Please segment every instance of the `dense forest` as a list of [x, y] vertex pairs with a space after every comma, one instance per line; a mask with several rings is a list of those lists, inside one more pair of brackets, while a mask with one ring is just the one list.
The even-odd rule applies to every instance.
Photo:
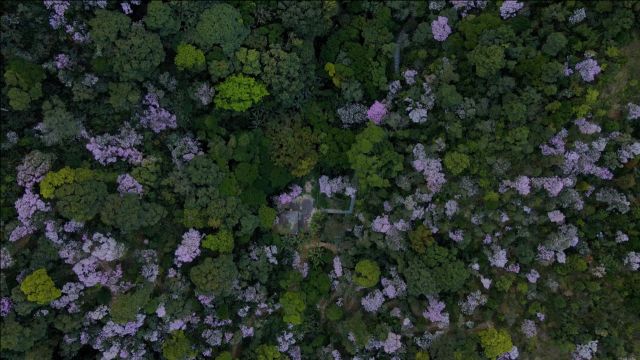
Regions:
[[632, 360], [640, 357], [640, 1], [364, 0], [280, 1], [14, 0], [1, 2], [0, 181], [0, 359], [209, 359], [285, 360], [395, 359], [428, 360], [601, 359]]

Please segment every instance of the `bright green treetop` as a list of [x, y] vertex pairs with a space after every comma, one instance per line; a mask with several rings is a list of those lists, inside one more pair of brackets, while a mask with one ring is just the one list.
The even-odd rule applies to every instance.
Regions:
[[214, 100], [216, 107], [227, 110], [231, 110], [239, 112], [245, 111], [258, 102], [265, 96], [269, 94], [265, 86], [251, 77], [247, 77], [242, 75], [235, 75], [228, 78], [222, 83], [217, 86], [217, 94]]
[[380, 275], [380, 269], [378, 265], [375, 261], [366, 259], [358, 262], [355, 267], [356, 275], [354, 278], [355, 282], [359, 285], [366, 288], [373, 287], [378, 283]]
[[27, 296], [27, 300], [42, 305], [47, 304], [61, 296], [61, 292], [55, 285], [52, 279], [47, 273], [46, 269], [42, 268], [35, 271], [26, 277], [20, 286], [21, 291]]
[[199, 71], [205, 69], [205, 57], [203, 51], [190, 44], [180, 44], [177, 48], [177, 53], [175, 59], [175, 63], [178, 69], [181, 70]]
[[483, 348], [485, 355], [488, 359], [496, 359], [500, 355], [511, 350], [513, 346], [511, 338], [508, 332], [504, 329], [499, 331], [494, 328], [490, 328], [483, 330], [479, 333], [481, 344]]
[[213, 251], [217, 251], [221, 253], [232, 253], [234, 246], [234, 240], [232, 232], [226, 229], [224, 229], [215, 234], [210, 234], [205, 237], [202, 243], [202, 247], [209, 249]]

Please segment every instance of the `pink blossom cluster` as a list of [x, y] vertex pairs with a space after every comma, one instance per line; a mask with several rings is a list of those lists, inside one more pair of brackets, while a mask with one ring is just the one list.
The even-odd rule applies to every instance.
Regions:
[[577, 64], [576, 64], [575, 68], [580, 74], [583, 80], [587, 82], [591, 82], [594, 81], [596, 75], [597, 75], [602, 71], [596, 60], [592, 59], [593, 58], [588, 58]]
[[393, 229], [393, 227], [389, 220], [388, 215], [383, 215], [385, 216], [379, 216], [375, 218], [372, 224], [372, 231], [380, 233], [389, 234]]
[[324, 194], [330, 198], [335, 194], [340, 193], [344, 191], [348, 185], [348, 182], [342, 177], [338, 177], [331, 179], [328, 176], [324, 175], [318, 179], [320, 193]]
[[20, 223], [11, 233], [9, 239], [10, 242], [14, 242], [35, 232], [36, 228], [32, 221], [32, 217], [39, 211], [45, 212], [50, 210], [50, 206], [42, 201], [39, 195], [34, 193], [29, 189], [27, 189], [21, 198], [15, 201], [15, 207], [18, 214], [18, 219]]
[[535, 188], [544, 188], [548, 193], [550, 197], [556, 197], [565, 187], [574, 185], [574, 180], [567, 178], [562, 178], [556, 176], [552, 177], [546, 177], [532, 178], [532, 183]]
[[542, 155], [546, 156], [555, 155], [560, 155], [564, 154], [565, 150], [565, 140], [568, 135], [568, 131], [566, 129], [562, 129], [562, 130], [549, 140], [548, 144], [544, 144], [540, 145], [540, 150], [541, 148]]
[[102, 261], [108, 262], [115, 261], [123, 256], [125, 248], [124, 244], [119, 243], [108, 234], [104, 235], [100, 233], [94, 233], [90, 239], [87, 235], [83, 236], [83, 241], [82, 250], [94, 257]]
[[484, 9], [489, 1], [487, 0], [449, 0], [454, 9], [458, 10], [462, 10], [461, 15], [462, 17], [466, 17], [469, 11], [476, 9]]
[[529, 177], [525, 176], [519, 176], [516, 180], [512, 181], [510, 180], [506, 180], [502, 181], [499, 188], [499, 192], [502, 193], [506, 192], [508, 188], [515, 189], [518, 194], [525, 196], [529, 194], [531, 189], [531, 182]]
[[432, 322], [437, 324], [441, 328], [446, 328], [449, 324], [449, 314], [443, 311], [446, 306], [444, 302], [440, 301], [432, 297], [428, 297], [429, 303], [427, 308], [422, 315], [427, 319]]
[[43, 3], [46, 8], [52, 12], [49, 19], [49, 23], [52, 28], [57, 29], [66, 23], [65, 14], [71, 4], [70, 1], [64, 0], [44, 0]]
[[387, 337], [383, 344], [383, 349], [385, 353], [390, 354], [391, 354], [396, 352], [402, 348], [401, 335], [396, 334], [392, 332], [388, 332]]
[[589, 360], [593, 359], [598, 348], [598, 341], [590, 341], [589, 343], [576, 345], [576, 350], [572, 354], [572, 360]]
[[511, 0], [505, 0], [502, 4], [500, 8], [500, 14], [503, 19], [507, 19], [511, 17], [516, 16], [516, 13], [521, 10], [524, 6], [524, 3], [521, 3], [517, 1]]
[[143, 158], [143, 154], [134, 147], [142, 142], [142, 136], [137, 134], [129, 124], [125, 124], [120, 130], [119, 135], [112, 135], [106, 134], [95, 137], [91, 137], [86, 147], [92, 154], [95, 160], [104, 165], [116, 162], [120, 159], [126, 161], [131, 164], [137, 165], [141, 163]]
[[296, 270], [305, 278], [307, 277], [309, 270], [309, 264], [306, 262], [302, 261], [300, 254], [296, 251], [294, 254], [292, 263], [292, 267]]
[[573, 149], [564, 153], [564, 159], [563, 170], [565, 174], [571, 174], [575, 175], [579, 174], [588, 175], [593, 175], [604, 180], [609, 180], [613, 178], [613, 173], [607, 168], [596, 165], [596, 163], [600, 158], [603, 151], [607, 143], [607, 139], [601, 138], [589, 144], [584, 143], [580, 141], [575, 141]]
[[630, 120], [635, 120], [640, 119], [640, 105], [639, 105], [632, 103], [628, 103], [627, 106], [627, 112], [628, 110], [627, 119]]
[[574, 121], [574, 125], [578, 126], [579, 130], [582, 134], [589, 134], [600, 133], [602, 128], [598, 125], [594, 123], [588, 121], [584, 118], [581, 118]]
[[457, 243], [462, 242], [464, 239], [464, 234], [463, 230], [459, 229], [455, 229], [457, 230], [449, 231], [449, 233], [448, 234], [450, 239]]
[[299, 185], [293, 184], [295, 185], [292, 185], [289, 192], [286, 192], [281, 194], [276, 197], [276, 200], [279, 205], [286, 205], [292, 202], [299, 196], [302, 194], [302, 189]]
[[99, 284], [112, 288], [116, 288], [116, 284], [123, 275], [120, 264], [116, 265], [115, 269], [103, 265], [98, 258], [91, 256], [81, 260], [74, 265], [72, 269], [77, 276], [79, 281], [86, 287], [92, 287]]
[[128, 193], [139, 194], [143, 194], [143, 187], [134, 177], [129, 174], [120, 174], [117, 179], [118, 187], [117, 189], [119, 193], [124, 194]]
[[640, 253], [632, 251], [632, 252], [627, 253], [623, 261], [623, 264], [633, 271], [638, 271], [639, 268], [640, 270]]
[[54, 64], [56, 68], [56, 69], [61, 70], [69, 68], [71, 65], [71, 61], [70, 57], [66, 54], [62, 53], [61, 54], [57, 54], [54, 59]]
[[427, 158], [422, 144], [418, 144], [414, 147], [413, 152], [415, 159], [412, 163], [415, 170], [421, 172], [424, 176], [427, 183], [427, 186], [431, 192], [436, 193], [440, 191], [442, 187], [446, 182], [442, 167], [442, 164], [440, 159]]
[[441, 42], [445, 41], [451, 33], [451, 28], [448, 23], [448, 17], [438, 16], [437, 20], [432, 21], [431, 26], [432, 33], [435, 40]]
[[212, 100], [215, 93], [215, 91], [213, 87], [208, 83], [204, 81], [197, 89], [194, 95], [196, 99], [200, 102], [201, 105], [206, 106], [210, 104]]
[[387, 108], [385, 104], [378, 101], [375, 101], [368, 110], [367, 112], [367, 116], [374, 124], [379, 125], [381, 124], [383, 118], [386, 116], [387, 112]]
[[531, 269], [526, 275], [528, 282], [532, 283], [536, 283], [540, 276], [540, 274], [535, 269]]
[[485, 305], [488, 300], [488, 296], [483, 294], [478, 290], [477, 291], [470, 293], [464, 301], [460, 300], [459, 304], [461, 312], [467, 315], [472, 315], [477, 308], [481, 306]]
[[343, 274], [343, 270], [341, 261], [339, 256], [335, 256], [333, 260], [333, 272], [336, 278], [337, 277], [338, 278], [342, 276]]
[[505, 249], [503, 249], [496, 245], [493, 245], [491, 254], [488, 257], [489, 263], [490, 261], [491, 266], [500, 268], [504, 268], [508, 261], [507, 257], [507, 253]]
[[392, 269], [390, 272], [391, 278], [384, 277], [380, 280], [383, 287], [383, 295], [390, 299], [394, 299], [403, 296], [406, 292], [407, 286], [403, 279], [399, 276], [396, 269]]
[[30, 189], [44, 178], [44, 175], [51, 169], [52, 156], [48, 155], [36, 150], [29, 153], [24, 157], [21, 164], [17, 168], [17, 184], [26, 189]]
[[0, 299], [0, 317], [4, 317], [8, 316], [11, 311], [13, 307], [13, 303], [9, 297], [3, 297], [1, 298]]
[[586, 17], [586, 9], [584, 8], [580, 8], [575, 10], [569, 18], [570, 25], [571, 24], [576, 24], [582, 22]]
[[195, 157], [203, 154], [200, 144], [192, 135], [188, 134], [181, 137], [174, 137], [170, 143], [169, 146], [173, 162], [178, 166], [180, 166], [185, 163], [192, 160]]
[[554, 210], [552, 211], [547, 213], [548, 217], [549, 218], [551, 222], [559, 224], [563, 223], [565, 219], [565, 215], [559, 210]]
[[361, 299], [361, 304], [366, 312], [375, 313], [381, 307], [385, 300], [383, 293], [380, 290], [376, 289]]
[[531, 338], [536, 336], [537, 332], [537, 327], [534, 321], [527, 319], [525, 319], [522, 324], [521, 327], [521, 331], [525, 336], [527, 338]]
[[175, 256], [174, 263], [179, 267], [184, 263], [189, 263], [193, 261], [200, 253], [200, 243], [203, 236], [201, 233], [194, 229], [190, 229], [185, 233], [183, 234], [181, 243], [178, 247], [175, 252]]
[[2, 247], [1, 249], [0, 247], [0, 270], [4, 270], [9, 268], [14, 264], [14, 260], [11, 255], [9, 251], [6, 247]]
[[418, 73], [416, 70], [412, 69], [408, 69], [403, 72], [403, 76], [405, 81], [408, 85], [412, 85], [416, 82], [415, 77], [416, 77]]
[[139, 120], [141, 125], [146, 128], [150, 128], [153, 132], [158, 133], [166, 129], [175, 129], [177, 126], [176, 116], [160, 106], [158, 97], [155, 93], [150, 93], [145, 96], [143, 103], [148, 106], [140, 117]]

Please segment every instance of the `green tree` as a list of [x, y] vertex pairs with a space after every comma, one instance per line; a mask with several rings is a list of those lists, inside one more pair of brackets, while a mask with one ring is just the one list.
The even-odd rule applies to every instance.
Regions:
[[107, 225], [113, 226], [126, 233], [135, 231], [141, 228], [155, 225], [162, 218], [166, 215], [166, 210], [160, 205], [142, 201], [137, 194], [112, 194], [107, 197], [100, 213], [102, 222]]
[[279, 351], [277, 346], [271, 345], [266, 345], [264, 344], [257, 347], [255, 351], [256, 359], [259, 360], [286, 360], [290, 358]]
[[459, 105], [463, 103], [464, 99], [457, 91], [455, 85], [446, 84], [442, 84], [439, 88], [437, 92], [437, 98], [442, 106], [446, 108], [454, 108]]
[[43, 120], [41, 127], [42, 137], [45, 145], [49, 146], [72, 140], [78, 135], [82, 129], [82, 124], [73, 114], [68, 111], [64, 103], [59, 98], [55, 97], [50, 101], [45, 101], [42, 106]]
[[470, 275], [469, 271], [463, 262], [458, 260], [447, 262], [433, 269], [433, 277], [438, 286], [438, 292], [442, 291], [454, 293], [463, 288]]
[[470, 163], [469, 157], [465, 154], [454, 151], [455, 152], [448, 152], [444, 157], [443, 161], [446, 168], [454, 175], [458, 175], [462, 172], [469, 167]]
[[280, 46], [274, 45], [267, 51], [261, 53], [261, 62], [263, 66], [263, 70], [260, 76], [261, 80], [268, 86], [269, 91], [280, 105], [288, 109], [301, 103], [307, 79], [310, 75], [308, 71], [312, 73], [313, 69], [305, 69], [302, 59], [297, 53], [284, 51]]
[[318, 160], [318, 150], [319, 140], [317, 134], [313, 132], [313, 129], [307, 126], [303, 126], [299, 117], [285, 119], [281, 123], [272, 122], [267, 129], [266, 136], [269, 141], [270, 154], [272, 160], [275, 165], [287, 168], [294, 177], [301, 177], [307, 175], [314, 167]]
[[323, 0], [321, 1], [282, 1], [278, 3], [278, 13], [284, 26], [294, 30], [299, 37], [305, 37], [312, 38], [324, 35], [329, 31], [332, 25], [332, 17], [338, 13], [338, 6], [336, 1], [332, 0]]
[[553, 32], [548, 36], [546, 41], [542, 47], [542, 52], [552, 57], [557, 55], [560, 51], [564, 49], [568, 42], [567, 38], [565, 37], [563, 33], [559, 32]]
[[21, 111], [27, 109], [32, 101], [39, 99], [42, 95], [42, 82], [46, 77], [45, 73], [41, 66], [31, 63], [19, 58], [9, 60], [6, 66], [4, 74], [4, 80], [9, 89], [7, 94], [9, 98], [9, 105], [15, 110]]
[[238, 271], [231, 255], [222, 255], [214, 259], [209, 257], [198, 265], [193, 267], [190, 272], [190, 279], [196, 286], [199, 291], [206, 293], [212, 294], [216, 296], [225, 297], [231, 294], [233, 285], [238, 276]]
[[110, 314], [114, 322], [122, 324], [128, 322], [135, 321], [138, 313], [151, 299], [150, 297], [153, 290], [153, 286], [143, 286], [141, 289], [124, 294], [119, 294], [113, 299], [110, 310]]
[[365, 259], [360, 261], [356, 264], [355, 271], [354, 281], [359, 285], [366, 288], [369, 288], [374, 286], [378, 283], [380, 275], [380, 269], [378, 265], [374, 260]]
[[140, 100], [140, 92], [133, 82], [112, 82], [108, 84], [109, 96], [108, 103], [113, 107], [116, 112], [124, 112], [130, 110], [134, 106], [138, 104]]
[[260, 52], [256, 50], [242, 47], [235, 52], [235, 58], [239, 63], [238, 69], [243, 73], [249, 75], [259, 75], [261, 71], [260, 56]]
[[196, 353], [192, 347], [191, 343], [182, 330], [180, 330], [172, 333], [170, 337], [163, 342], [162, 347], [162, 353], [164, 357], [168, 360], [187, 360], [192, 358]]
[[380, 127], [370, 123], [361, 133], [356, 136], [355, 142], [346, 154], [358, 180], [361, 190], [365, 191], [370, 188], [384, 188], [390, 186], [389, 178], [393, 178], [403, 170], [403, 159], [401, 155], [395, 152], [391, 143], [387, 138], [386, 132]]
[[104, 56], [108, 56], [108, 54], [104, 52], [112, 53], [116, 40], [127, 36], [131, 26], [131, 19], [121, 12], [117, 11], [112, 11], [101, 9], [97, 9], [95, 12], [95, 17], [89, 20], [90, 32], [91, 38], [99, 53], [103, 53]]
[[258, 102], [265, 96], [270, 94], [264, 85], [258, 82], [253, 78], [242, 75], [235, 75], [228, 78], [222, 83], [217, 86], [216, 96], [214, 100], [216, 107], [227, 110], [231, 110], [239, 112], [245, 111]]
[[281, 296], [279, 301], [282, 306], [283, 312], [283, 321], [294, 325], [298, 325], [302, 324], [303, 320], [303, 313], [306, 307], [305, 301], [302, 293], [298, 292], [287, 291]]
[[194, 41], [204, 49], [209, 50], [215, 45], [219, 45], [227, 55], [232, 55], [235, 50], [239, 48], [244, 40], [248, 35], [250, 31], [244, 24], [242, 17], [239, 11], [229, 4], [220, 3], [216, 3], [201, 14], [195, 29]]
[[170, 5], [162, 1], [154, 0], [147, 4], [147, 12], [144, 18], [144, 22], [148, 29], [153, 30], [162, 36], [178, 33], [180, 26], [180, 17], [175, 13]]
[[499, 331], [492, 327], [481, 331], [478, 334], [480, 338], [481, 345], [484, 351], [485, 356], [489, 359], [496, 359], [500, 355], [511, 350], [513, 346], [511, 338], [508, 332], [503, 329]]
[[277, 214], [276, 210], [265, 205], [261, 205], [258, 211], [258, 215], [260, 220], [260, 227], [266, 230], [271, 229], [273, 225], [276, 218]]
[[61, 291], [55, 287], [54, 283], [47, 273], [46, 269], [42, 268], [37, 270], [36, 270], [26, 277], [20, 285], [20, 290], [27, 296], [27, 300], [42, 305], [47, 304], [61, 296]]
[[205, 67], [205, 57], [203, 51], [190, 44], [183, 44], [178, 45], [177, 49], [177, 53], [175, 59], [175, 64], [179, 70], [189, 70], [195, 72], [202, 71]]
[[476, 75], [482, 78], [488, 78], [496, 75], [506, 64], [505, 56], [503, 47], [496, 45], [485, 46], [483, 45], [478, 45], [474, 50], [467, 54], [467, 57], [471, 63], [475, 66]]
[[56, 210], [65, 218], [83, 222], [93, 219], [100, 211], [108, 194], [106, 185], [102, 182], [93, 180], [76, 182], [68, 184], [64, 184], [55, 190], [55, 196], [58, 200], [55, 205]]
[[118, 73], [121, 79], [125, 81], [129, 81], [133, 80], [142, 81], [150, 76], [153, 72], [164, 60], [165, 54], [160, 37], [156, 33], [147, 32], [141, 24], [133, 24], [126, 37], [116, 40], [115, 45], [115, 55], [113, 58], [113, 70]]
[[234, 246], [234, 242], [233, 233], [227, 229], [223, 229], [214, 235], [215, 234], [210, 234], [205, 237], [202, 243], [202, 247], [221, 253], [232, 253]]

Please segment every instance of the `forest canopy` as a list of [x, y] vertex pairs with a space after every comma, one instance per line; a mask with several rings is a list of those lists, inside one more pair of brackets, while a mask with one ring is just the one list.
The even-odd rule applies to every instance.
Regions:
[[215, 359], [219, 360], [382, 359], [397, 360], [634, 359], [640, 355], [640, 1], [389, 0], [239, 1], [188, 0], [34, 0], [1, 2], [0, 159], [0, 359]]

